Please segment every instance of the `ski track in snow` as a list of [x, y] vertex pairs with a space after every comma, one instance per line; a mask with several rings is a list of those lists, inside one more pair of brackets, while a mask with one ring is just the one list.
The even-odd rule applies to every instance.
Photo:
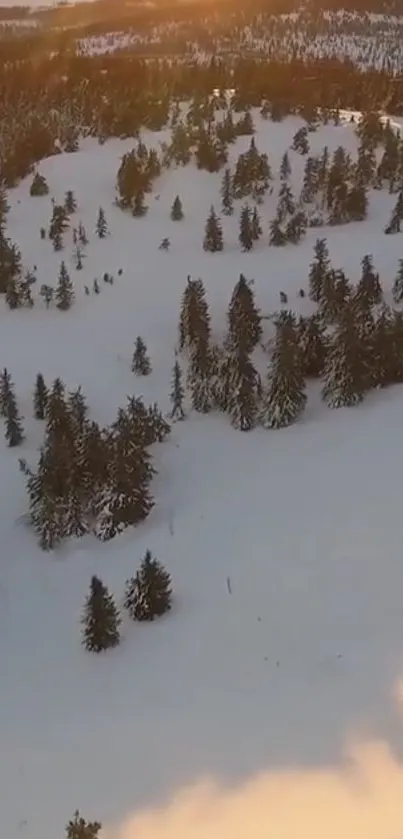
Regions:
[[[203, 226], [212, 202], [219, 209], [220, 177], [188, 167], [165, 172], [155, 185], [146, 218], [135, 220], [112, 205], [119, 157], [135, 143], [112, 140], [103, 146], [85, 139], [78, 154], [52, 157], [39, 165], [57, 202], [72, 188], [80, 205], [74, 221], [82, 220], [90, 237], [83, 272], [74, 272], [70, 234], [60, 255], [39, 238], [40, 227], [49, 225], [51, 198], [29, 198], [29, 178], [10, 194], [9, 235], [21, 246], [26, 267], [37, 265], [38, 283], [54, 284], [63, 257], [75, 284], [76, 304], [68, 314], [46, 309], [39, 299], [32, 311], [9, 312], [1, 302], [0, 363], [11, 371], [28, 438], [17, 453], [0, 444], [0, 665], [0, 764], [1, 834], [4, 839], [55, 839], [74, 812], [116, 824], [140, 808], [157, 806], [182, 788], [209, 776], [226, 785], [246, 784], [256, 773], [301, 768], [339, 767], [346, 742], [353, 736], [384, 739], [399, 754], [403, 739], [394, 693], [403, 671], [401, 507], [403, 387], [371, 394], [359, 408], [330, 411], [321, 403], [317, 386], [310, 387], [308, 407], [300, 422], [287, 430], [234, 432], [225, 417], [192, 415], [174, 427], [170, 441], [155, 447], [155, 510], [145, 524], [102, 546], [92, 538], [68, 543], [54, 555], [42, 555], [23, 519], [28, 506], [17, 457], [35, 463], [44, 427], [32, 419], [32, 388], [39, 369], [47, 382], [61, 375], [69, 389], [82, 385], [95, 419], [109, 423], [127, 395], [135, 393], [168, 409], [180, 301], [187, 274], [204, 279], [216, 338], [222, 337], [229, 298], [240, 271], [253, 280], [257, 301], [264, 314], [279, 308], [279, 289], [288, 292], [290, 305], [309, 313], [311, 302], [297, 298], [298, 289], [306, 284], [315, 238], [327, 236], [332, 262], [358, 281], [362, 255], [372, 253], [388, 299], [403, 244], [403, 235], [385, 237], [382, 230], [396, 199], [385, 191], [372, 193], [368, 221], [343, 227], [311, 230], [301, 245], [278, 249], [267, 247], [267, 226], [274, 214], [278, 186], [262, 207], [265, 236], [249, 255], [239, 252], [238, 215], [223, 221], [225, 252], [214, 256], [202, 252]], [[96, 572], [120, 599], [126, 578], [133, 574], [148, 547], [172, 573], [176, 605], [168, 617], [147, 627], [124, 621], [122, 646], [103, 656], [92, 656], [81, 649], [79, 619], [91, 575]], [[255, 116], [258, 150], [267, 151], [274, 174], [301, 120], [291, 117], [278, 125]], [[313, 151], [357, 146], [351, 125], [322, 127], [308, 137]], [[136, 335], [146, 340], [154, 370], [149, 378], [135, 380], [129, 367]], [[115, 275], [115, 286], [102, 286], [99, 297], [84, 295], [84, 285], [108, 271]], [[104, 207], [112, 236], [100, 242], [93, 233], [99, 205]], [[183, 202], [185, 221], [175, 224], [168, 219], [171, 202], [178, 192]], [[300, 183], [305, 159], [291, 151], [292, 182]], [[249, 136], [230, 147], [231, 162], [249, 146]], [[146, 144], [156, 145], [167, 135], [143, 133]], [[157, 250], [164, 235], [172, 240], [169, 254]], [[268, 357], [257, 358], [263, 373]]]

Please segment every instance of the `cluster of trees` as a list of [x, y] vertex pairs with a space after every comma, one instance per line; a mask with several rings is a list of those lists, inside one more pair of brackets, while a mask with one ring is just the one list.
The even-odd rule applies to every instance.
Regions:
[[136, 525], [148, 516], [154, 504], [150, 489], [151, 482], [155, 473], [149, 449], [153, 443], [163, 441], [170, 432], [170, 426], [155, 404], [147, 408], [141, 398], [129, 398], [126, 407], [118, 410], [117, 418], [111, 427], [103, 428], [89, 418], [88, 406], [80, 388], [72, 393], [66, 393], [65, 386], [58, 377], [48, 389], [39, 373], [34, 398], [34, 416], [45, 420], [45, 434], [36, 469], [31, 469], [23, 459], [19, 464], [27, 480], [30, 519], [41, 549], [48, 550], [54, 548], [65, 538], [92, 532], [102, 541], [110, 540], [128, 527]]
[[[123, 604], [129, 616], [133, 621], [150, 622], [163, 615], [171, 609], [172, 601], [172, 587], [170, 575], [158, 560], [152, 556], [151, 552], [147, 551], [135, 575], [126, 581]], [[98, 653], [117, 646], [120, 641], [120, 628], [122, 620], [116, 601], [104, 583], [96, 576], [92, 576], [89, 593], [86, 599], [82, 620], [82, 644], [89, 651]]]
[[[310, 377], [323, 379], [322, 396], [329, 407], [357, 404], [369, 389], [403, 381], [403, 357], [402, 346], [403, 314], [388, 307], [384, 302], [381, 284], [370, 255], [363, 256], [361, 278], [355, 288], [343, 272], [333, 268], [330, 261], [326, 240], [317, 240], [314, 257], [309, 274], [309, 296], [317, 305], [317, 311], [309, 317], [297, 316], [291, 311], [284, 310], [272, 316], [275, 332], [266, 380], [262, 381], [253, 361], [253, 351], [262, 340], [262, 316], [255, 302], [252, 286], [242, 274], [234, 289], [227, 316], [228, 331], [223, 347], [211, 343], [210, 315], [202, 281], [189, 278], [182, 299], [179, 330], [179, 350], [187, 355], [187, 385], [193, 409], [205, 413], [217, 409], [227, 413], [233, 426], [242, 430], [249, 430], [259, 424], [267, 428], [280, 428], [294, 422], [303, 411], [306, 403], [306, 382]], [[393, 285], [394, 300], [398, 303], [403, 300], [403, 259]]]

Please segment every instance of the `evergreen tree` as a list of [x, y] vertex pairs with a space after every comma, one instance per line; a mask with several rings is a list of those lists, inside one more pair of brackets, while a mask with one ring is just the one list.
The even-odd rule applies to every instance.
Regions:
[[6, 238], [3, 233], [0, 224], [0, 294], [5, 292], [10, 282], [18, 282], [21, 272], [21, 255], [16, 245]]
[[307, 318], [301, 318], [298, 331], [302, 357], [303, 373], [306, 378], [317, 378], [321, 376], [323, 372], [326, 355], [326, 349], [327, 345], [324, 328], [320, 319], [317, 315], [313, 315]]
[[160, 617], [171, 609], [172, 597], [172, 587], [170, 575], [158, 561], [152, 557], [151, 552], [147, 551], [135, 576], [127, 581], [125, 595], [125, 606], [131, 618], [138, 621], [152, 621], [156, 618]]
[[139, 217], [137, 218], [143, 217], [146, 213], [148, 208], [145, 204], [145, 200], [144, 191], [141, 189], [139, 189], [134, 196], [132, 207], [132, 213], [133, 217]]
[[101, 823], [95, 822], [88, 822], [80, 816], [78, 809], [74, 814], [73, 819], [69, 821], [68, 825], [66, 827], [66, 839], [98, 839], [99, 833], [102, 827]]
[[108, 541], [129, 527], [137, 525], [148, 516], [154, 504], [149, 488], [154, 472], [148, 451], [138, 440], [134, 439], [133, 427], [129, 417], [125, 416], [120, 426], [115, 430], [111, 443], [111, 452], [112, 456], [108, 466], [107, 478], [100, 490], [99, 495], [95, 502], [96, 516], [95, 534], [101, 541]]
[[294, 319], [288, 315], [276, 324], [276, 340], [268, 375], [267, 387], [263, 395], [263, 401], [261, 415], [261, 422], [265, 428], [279, 428], [287, 426], [296, 421], [303, 411], [306, 403], [305, 384], [303, 373], [303, 366]]
[[73, 190], [68, 190], [65, 195], [64, 205], [67, 215], [71, 215], [75, 213], [77, 209], [77, 203], [74, 194]]
[[329, 345], [324, 372], [324, 383], [322, 393], [323, 398], [330, 408], [355, 405], [362, 401], [365, 388], [365, 371], [363, 359], [363, 350], [353, 314], [347, 307], [341, 315]]
[[22, 302], [20, 292], [20, 284], [15, 276], [11, 276], [9, 281], [7, 285], [5, 297], [6, 302], [10, 310], [14, 310], [21, 306]]
[[135, 343], [135, 347], [132, 359], [132, 372], [138, 375], [145, 376], [149, 375], [151, 372], [151, 363], [147, 351], [146, 345], [141, 336], [138, 336]]
[[290, 188], [287, 182], [284, 181], [281, 185], [277, 209], [277, 217], [280, 223], [284, 222], [287, 218], [295, 213], [296, 208], [294, 199]]
[[37, 171], [34, 176], [30, 189], [30, 196], [46, 196], [49, 192], [49, 188], [46, 180], [44, 176]]
[[286, 245], [286, 236], [281, 227], [279, 218], [275, 217], [270, 224], [269, 237], [269, 245], [278, 247]]
[[24, 439], [24, 434], [22, 426], [22, 422], [18, 412], [17, 404], [13, 386], [11, 383], [6, 395], [5, 408], [5, 436], [10, 447], [15, 447], [21, 444]]
[[393, 293], [393, 298], [395, 303], [400, 303], [403, 299], [403, 259], [399, 259], [399, 266], [397, 274], [393, 284], [392, 295]]
[[259, 214], [256, 206], [255, 206], [252, 213], [251, 222], [251, 227], [252, 237], [254, 241], [258, 241], [262, 234], [262, 229]]
[[250, 207], [246, 205], [242, 208], [240, 220], [240, 224], [239, 241], [241, 246], [244, 251], [249, 251], [253, 248], [254, 239], [252, 227], [252, 223]]
[[63, 235], [68, 227], [68, 215], [64, 206], [55, 204], [53, 207], [53, 211], [48, 233], [49, 237], [53, 244], [55, 250], [61, 250], [63, 246]]
[[227, 168], [224, 173], [222, 181], [221, 188], [220, 192], [222, 200], [222, 213], [227, 216], [232, 216], [234, 209], [233, 205], [232, 188], [231, 173], [229, 168]]
[[79, 271], [83, 269], [83, 254], [81, 249], [79, 245], [78, 244], [75, 248], [74, 254], [75, 266], [76, 270]]
[[230, 345], [241, 349], [246, 355], [250, 354], [259, 342], [262, 334], [261, 317], [260, 313], [255, 303], [253, 291], [243, 274], [241, 274], [238, 282], [234, 288], [228, 312], [229, 341]]
[[85, 228], [81, 221], [79, 223], [77, 235], [78, 235], [78, 240], [81, 246], [84, 248], [88, 245], [89, 240], [88, 239], [87, 233]]
[[288, 180], [291, 174], [291, 166], [289, 160], [288, 152], [285, 151], [282, 158], [280, 169], [280, 180], [283, 182]]
[[326, 276], [329, 272], [331, 267], [328, 249], [326, 239], [317, 239], [314, 250], [314, 259], [310, 267], [309, 278], [309, 296], [312, 301], [318, 303], [321, 296], [323, 283]]
[[356, 290], [356, 300], [364, 303], [370, 306], [375, 305], [380, 303], [382, 299], [382, 288], [379, 280], [379, 276], [374, 270], [372, 259], [372, 255], [365, 255], [361, 262], [362, 274]]
[[298, 152], [302, 155], [308, 154], [309, 150], [308, 133], [308, 129], [304, 126], [299, 129], [294, 136], [292, 146], [293, 150]]
[[213, 405], [212, 378], [211, 379], [212, 370], [211, 355], [209, 347], [204, 341], [198, 341], [190, 347], [190, 355], [188, 368], [187, 383], [190, 394], [193, 409], [201, 413], [207, 413], [212, 409]]
[[7, 414], [7, 407], [10, 396], [13, 392], [13, 384], [11, 376], [7, 369], [8, 368], [4, 368], [2, 373], [0, 377], [0, 415], [6, 418]]
[[99, 238], [101, 239], [105, 238], [108, 234], [108, 227], [106, 219], [105, 212], [102, 207], [99, 207], [98, 215], [97, 219], [96, 228], [96, 232]]
[[385, 234], [394, 234], [400, 232], [400, 226], [403, 219], [403, 189], [399, 193], [397, 201], [392, 213], [391, 218], [389, 223], [385, 229]]
[[184, 389], [182, 383], [182, 372], [178, 361], [176, 359], [173, 370], [173, 378], [172, 389], [170, 397], [172, 408], [170, 416], [174, 420], [180, 420], [184, 419], [185, 415], [183, 407], [184, 393]]
[[37, 374], [33, 400], [34, 406], [34, 417], [38, 420], [44, 420], [45, 417], [48, 395], [48, 391], [42, 373]]
[[242, 348], [239, 347], [231, 352], [228, 374], [229, 372], [228, 390], [229, 388], [227, 410], [230, 417], [232, 426], [242, 431], [248, 431], [254, 428], [256, 424], [258, 409], [257, 391], [258, 389], [258, 375], [248, 355]]
[[181, 200], [179, 195], [177, 195], [174, 200], [171, 209], [171, 220], [176, 221], [181, 221], [184, 217], [183, 209]]
[[286, 240], [293, 244], [298, 244], [302, 237], [305, 235], [307, 227], [307, 219], [304, 212], [298, 210], [288, 221], [285, 233]]
[[66, 311], [71, 308], [74, 301], [74, 289], [65, 265], [64, 261], [62, 261], [59, 274], [57, 287], [55, 293], [56, 304], [58, 309], [62, 311]]
[[113, 597], [99, 578], [94, 575], [91, 580], [90, 592], [86, 600], [84, 612], [82, 619], [83, 631], [82, 645], [89, 651], [100, 652], [119, 645], [120, 635], [119, 629], [121, 622]]
[[193, 280], [188, 276], [186, 285], [181, 304], [179, 326], [179, 349], [190, 348], [200, 343], [204, 346], [208, 345], [210, 337], [210, 316], [203, 283], [201, 279]]
[[46, 308], [48, 309], [51, 302], [52, 302], [54, 294], [54, 291], [52, 287], [48, 285], [44, 284], [42, 284], [40, 290], [40, 296], [45, 300]]
[[213, 206], [212, 205], [205, 227], [205, 236], [203, 242], [203, 250], [210, 252], [218, 252], [223, 250], [223, 235], [220, 221], [216, 214]]

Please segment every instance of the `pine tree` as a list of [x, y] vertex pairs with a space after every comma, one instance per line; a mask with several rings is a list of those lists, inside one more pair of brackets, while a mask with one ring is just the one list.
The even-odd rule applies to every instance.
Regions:
[[256, 206], [255, 206], [252, 213], [251, 222], [251, 229], [252, 237], [254, 241], [258, 241], [262, 234], [262, 229], [259, 214]]
[[143, 217], [146, 213], [148, 208], [145, 204], [144, 190], [140, 189], [135, 193], [132, 208], [132, 213], [133, 217], [139, 217], [137, 218]]
[[171, 212], [170, 216], [172, 221], [181, 221], [184, 217], [183, 209], [181, 200], [179, 195], [177, 195], [174, 200], [171, 208]]
[[34, 417], [38, 420], [44, 420], [45, 417], [48, 395], [48, 391], [42, 373], [37, 374], [33, 400], [34, 406]]
[[13, 386], [11, 384], [6, 397], [5, 408], [5, 423], [6, 429], [4, 433], [10, 447], [15, 447], [21, 444], [24, 439], [24, 434], [22, 426], [22, 422], [18, 412], [17, 404]]
[[234, 288], [228, 312], [229, 341], [230, 345], [241, 349], [245, 354], [249, 355], [260, 341], [262, 333], [261, 316], [259, 311], [255, 303], [253, 291], [243, 274], [241, 274], [238, 282]]
[[184, 389], [182, 383], [182, 372], [178, 361], [176, 359], [173, 370], [173, 378], [172, 389], [170, 399], [172, 406], [171, 414], [170, 415], [172, 420], [183, 420], [185, 417], [183, 406], [184, 394]]
[[324, 377], [324, 383], [322, 391], [322, 397], [329, 407], [334, 408], [355, 405], [362, 401], [365, 388], [365, 370], [363, 360], [363, 351], [353, 314], [347, 307], [340, 317], [330, 343], [325, 364]]
[[58, 285], [55, 292], [55, 296], [57, 308], [62, 311], [66, 311], [70, 308], [74, 301], [74, 290], [64, 262], [62, 260], [58, 280]]
[[83, 631], [82, 645], [89, 651], [100, 652], [119, 645], [120, 635], [119, 629], [121, 622], [118, 611], [113, 598], [106, 587], [98, 577], [94, 575], [91, 580], [90, 592], [87, 598], [82, 619]]
[[179, 350], [191, 347], [200, 343], [204, 345], [208, 344], [210, 336], [210, 316], [203, 283], [201, 279], [193, 280], [188, 275], [187, 282], [181, 303], [179, 326]]
[[0, 293], [6, 292], [9, 283], [13, 281], [18, 282], [21, 272], [21, 255], [16, 245], [6, 238], [3, 232], [0, 223]]
[[30, 189], [30, 196], [46, 196], [49, 192], [49, 188], [46, 180], [44, 176], [37, 171], [34, 176]]
[[227, 168], [224, 173], [220, 192], [222, 200], [222, 213], [227, 216], [232, 216], [234, 209], [233, 205], [232, 188], [231, 173], [229, 168]]
[[83, 254], [81, 249], [79, 245], [78, 244], [75, 248], [74, 254], [75, 266], [76, 270], [79, 271], [83, 269]]
[[78, 809], [74, 814], [73, 819], [69, 821], [68, 825], [66, 827], [66, 839], [97, 839], [102, 826], [100, 822], [88, 822], [80, 816]]
[[50, 286], [46, 284], [42, 284], [40, 290], [40, 296], [45, 300], [46, 308], [48, 309], [51, 302], [52, 302], [54, 295], [54, 289]]
[[141, 336], [138, 336], [135, 343], [135, 347], [132, 359], [132, 372], [138, 375], [145, 376], [149, 375], [151, 372], [151, 363], [147, 351], [146, 345]]
[[7, 407], [10, 396], [12, 394], [14, 385], [11, 376], [5, 367], [0, 377], [0, 415], [6, 418], [7, 414]]
[[313, 315], [307, 318], [301, 318], [298, 326], [299, 340], [302, 356], [303, 373], [306, 378], [317, 378], [321, 376], [323, 372], [326, 355], [326, 349], [327, 345], [324, 327], [320, 319], [317, 315]]
[[286, 238], [285, 234], [281, 228], [279, 218], [275, 217], [270, 224], [269, 237], [269, 245], [278, 247], [286, 245]]
[[127, 581], [125, 593], [125, 606], [131, 618], [138, 621], [152, 621], [156, 618], [160, 617], [171, 609], [172, 597], [172, 587], [170, 575], [148, 550], [135, 576]]
[[382, 299], [382, 288], [379, 280], [379, 276], [374, 270], [372, 259], [372, 255], [365, 255], [361, 262], [362, 274], [356, 290], [356, 300], [364, 303], [370, 306], [375, 305], [380, 303]]
[[296, 421], [303, 411], [306, 404], [305, 383], [303, 373], [303, 364], [294, 319], [288, 315], [278, 322], [276, 328], [276, 339], [271, 363], [268, 374], [267, 386], [263, 395], [261, 417], [261, 421], [264, 427], [277, 429], [287, 426]]
[[87, 233], [85, 228], [81, 221], [80, 220], [77, 233], [79, 242], [84, 249], [88, 244], [89, 240], [88, 239]]
[[284, 181], [281, 186], [279, 193], [279, 197], [277, 209], [277, 217], [280, 223], [284, 222], [287, 218], [295, 213], [296, 208], [294, 199], [290, 188], [287, 182]]
[[291, 166], [289, 160], [288, 152], [285, 151], [282, 158], [280, 169], [280, 180], [283, 182], [288, 180], [291, 174]]
[[22, 303], [20, 292], [20, 284], [16, 277], [12, 276], [9, 281], [7, 285], [5, 297], [6, 302], [10, 310], [14, 310], [20, 307]]
[[201, 413], [209, 413], [213, 407], [213, 399], [211, 373], [212, 373], [211, 358], [210, 347], [203, 341], [198, 341], [191, 346], [187, 376], [187, 385], [190, 393], [191, 403], [194, 410]]
[[227, 410], [234, 428], [244, 431], [249, 431], [255, 427], [258, 413], [258, 401], [257, 397], [258, 383], [258, 376], [249, 356], [243, 349], [238, 347], [230, 354], [229, 365], [229, 378], [228, 385], [229, 389]]
[[253, 248], [254, 239], [252, 227], [252, 223], [250, 207], [246, 204], [241, 210], [239, 240], [241, 246], [244, 251], [249, 251]]
[[317, 239], [314, 250], [314, 259], [310, 267], [309, 278], [309, 296], [312, 301], [318, 303], [321, 296], [323, 283], [326, 276], [329, 272], [331, 267], [328, 249], [326, 239]]
[[395, 303], [400, 303], [403, 299], [403, 259], [399, 259], [399, 266], [397, 274], [393, 284], [392, 295], [393, 293], [393, 298]]
[[392, 213], [391, 218], [389, 223], [385, 229], [385, 234], [394, 234], [400, 232], [400, 228], [403, 217], [403, 189], [399, 193], [397, 201]]
[[210, 252], [218, 252], [223, 250], [223, 235], [220, 221], [215, 212], [212, 205], [205, 227], [205, 235], [203, 243], [203, 250]]
[[73, 190], [68, 190], [65, 195], [64, 207], [68, 215], [71, 215], [76, 212], [77, 208], [77, 203], [74, 194]]
[[105, 238], [108, 234], [108, 227], [104, 211], [102, 207], [99, 207], [98, 215], [97, 219], [96, 228], [96, 232], [99, 238], [101, 239]]

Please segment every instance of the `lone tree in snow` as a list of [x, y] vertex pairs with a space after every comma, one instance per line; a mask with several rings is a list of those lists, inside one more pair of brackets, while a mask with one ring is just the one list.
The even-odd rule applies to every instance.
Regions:
[[135, 576], [127, 581], [125, 593], [125, 606], [131, 618], [138, 621], [152, 621], [156, 618], [161, 616], [171, 609], [172, 594], [171, 579], [169, 574], [159, 562], [154, 558], [148, 550]]
[[74, 194], [73, 190], [67, 190], [65, 197], [64, 206], [66, 211], [69, 215], [73, 214], [77, 209], [77, 203]]
[[8, 442], [9, 447], [15, 447], [21, 444], [24, 439], [24, 434], [21, 419], [19, 415], [13, 384], [10, 381], [5, 400], [5, 405], [4, 409], [5, 413], [5, 436]]
[[82, 643], [88, 651], [99, 652], [112, 648], [118, 645], [120, 641], [119, 627], [121, 622], [118, 611], [113, 598], [106, 587], [98, 577], [94, 575], [91, 580], [90, 592], [87, 598], [82, 619], [83, 633]]
[[184, 393], [184, 389], [182, 383], [182, 372], [178, 361], [176, 359], [173, 370], [173, 378], [172, 389], [170, 397], [172, 408], [170, 416], [173, 420], [175, 419], [180, 420], [184, 419], [185, 415], [183, 407]]
[[38, 197], [47, 195], [49, 192], [49, 188], [45, 177], [38, 172], [36, 172], [33, 179], [30, 189], [30, 195], [33, 196]]
[[170, 213], [171, 220], [176, 221], [182, 220], [184, 217], [183, 209], [181, 200], [179, 195], [177, 195], [174, 200], [171, 209], [171, 215]]
[[135, 347], [132, 359], [132, 372], [138, 375], [145, 376], [151, 374], [151, 363], [147, 351], [146, 345], [141, 336], [138, 336], [135, 343]]
[[81, 817], [78, 809], [74, 814], [73, 819], [69, 821], [66, 827], [66, 839], [97, 839], [102, 826], [100, 822], [90, 822]]
[[102, 207], [100, 207], [98, 212], [98, 216], [96, 226], [96, 232], [99, 238], [101, 239], [105, 238], [108, 234], [108, 227], [104, 211]]
[[55, 296], [57, 308], [62, 311], [67, 311], [71, 306], [74, 301], [74, 289], [64, 261], [62, 261], [59, 274], [57, 288], [56, 286]]
[[45, 419], [46, 405], [47, 407], [48, 391], [42, 373], [37, 374], [35, 387], [33, 400], [34, 404], [34, 415], [35, 419], [40, 420]]

